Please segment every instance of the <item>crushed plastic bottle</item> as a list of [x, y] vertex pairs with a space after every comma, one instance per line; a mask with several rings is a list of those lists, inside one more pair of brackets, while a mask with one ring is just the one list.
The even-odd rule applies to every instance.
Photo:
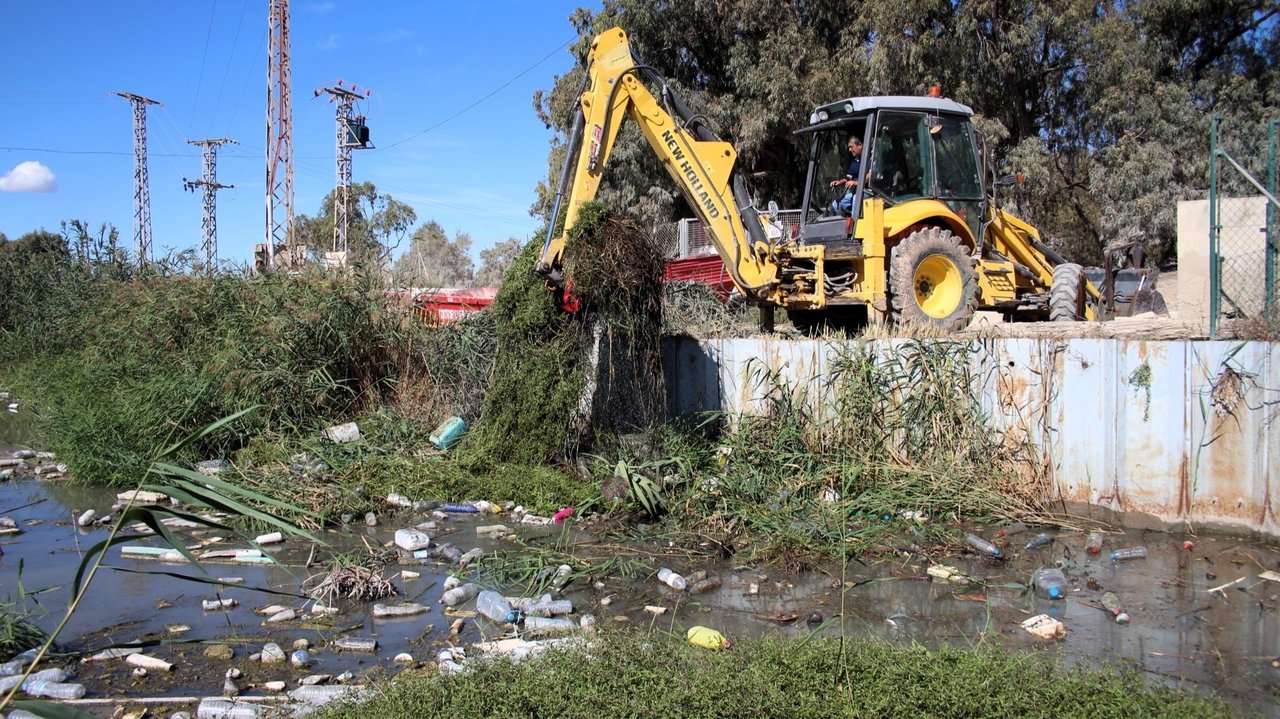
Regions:
[[572, 633], [579, 628], [579, 623], [569, 618], [557, 617], [552, 618], [536, 617], [526, 617], [523, 624], [524, 632], [531, 636], [541, 636]]
[[1024, 546], [1025, 549], [1032, 549], [1049, 545], [1052, 541], [1052, 537], [1046, 533], [1039, 533], [1026, 542]]
[[1105, 592], [1101, 599], [1104, 608], [1114, 616], [1116, 624], [1127, 624], [1129, 621], [1129, 615], [1123, 611], [1123, 606], [1118, 596], [1111, 592]]
[[1101, 532], [1095, 531], [1089, 533], [1085, 545], [1086, 551], [1090, 554], [1099, 554], [1103, 543], [1103, 535]]
[[974, 550], [983, 555], [995, 558], [1000, 558], [1003, 556], [1000, 549], [990, 542], [971, 533], [966, 535], [966, 541]]
[[1137, 559], [1143, 559], [1147, 557], [1147, 549], [1143, 546], [1136, 546], [1127, 548], [1119, 549], [1109, 554], [1109, 558], [1113, 561], [1121, 561]]
[[480, 548], [473, 548], [460, 556], [457, 561], [458, 568], [464, 568], [473, 561], [483, 556], [484, 550]]
[[348, 637], [341, 637], [333, 643], [333, 647], [340, 651], [350, 651], [371, 653], [376, 651], [378, 646], [376, 640], [370, 638]]
[[558, 616], [572, 613], [573, 609], [572, 600], [562, 599], [560, 600], [542, 601], [526, 606], [523, 610], [526, 616], [537, 617], [541, 617]]
[[24, 692], [31, 696], [58, 699], [79, 699], [84, 697], [86, 690], [83, 684], [51, 681], [46, 679], [28, 679], [22, 686]]
[[519, 619], [518, 615], [504, 596], [496, 592], [486, 590], [479, 593], [476, 603], [476, 608], [479, 613], [495, 623], [514, 623]]
[[1032, 576], [1032, 584], [1037, 595], [1046, 598], [1055, 600], [1065, 598], [1068, 588], [1067, 579], [1061, 570], [1055, 567], [1045, 567], [1036, 570]]
[[207, 698], [201, 701], [197, 708], [196, 719], [259, 719], [262, 715], [262, 708], [258, 705], [246, 702], [231, 701]]
[[659, 580], [676, 591], [682, 591], [686, 589], [687, 583], [684, 577], [674, 572], [668, 568], [664, 567], [659, 570], [657, 577]]
[[455, 606], [464, 603], [477, 595], [479, 591], [478, 587], [472, 583], [468, 583], [449, 590], [444, 593], [441, 600], [446, 606]]

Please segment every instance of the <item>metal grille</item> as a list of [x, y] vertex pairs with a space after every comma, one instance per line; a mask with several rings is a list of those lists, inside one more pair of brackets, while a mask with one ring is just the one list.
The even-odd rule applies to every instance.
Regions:
[[[1276, 280], [1280, 269], [1280, 235], [1277, 231], [1280, 203], [1276, 196], [1276, 165], [1277, 121], [1266, 123], [1266, 141], [1255, 128], [1230, 128], [1224, 143], [1219, 142], [1220, 118], [1213, 118], [1210, 142], [1210, 219], [1211, 333], [1216, 334], [1221, 319], [1258, 318], [1278, 323]], [[1265, 167], [1259, 167], [1261, 158], [1266, 158]], [[1266, 142], [1266, 152], [1258, 146]]]
[[[699, 219], [687, 218], [676, 222], [657, 225], [654, 232], [668, 259], [684, 259], [690, 257], [716, 254], [716, 250], [703, 222]], [[778, 211], [777, 222], [781, 229], [783, 238], [789, 237], [801, 221], [801, 209], [789, 209]]]

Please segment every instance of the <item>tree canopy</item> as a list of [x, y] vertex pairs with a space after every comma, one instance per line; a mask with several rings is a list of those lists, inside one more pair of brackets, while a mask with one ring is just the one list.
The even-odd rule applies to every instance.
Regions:
[[[1055, 4], [1024, 0], [885, 0], [873, 3], [824, 0], [605, 0], [602, 11], [579, 10], [570, 18], [580, 37], [571, 49], [580, 64], [533, 98], [541, 120], [559, 132], [549, 154], [550, 177], [537, 209], [545, 215], [558, 174], [590, 43], [596, 34], [617, 24], [626, 30], [637, 53], [684, 94], [691, 106], [734, 145], [761, 203], [774, 198], [783, 206], [799, 207], [805, 169], [803, 141], [791, 134], [817, 105], [853, 95], [921, 94], [938, 83], [948, 96], [973, 108], [1000, 170], [1024, 173], [1030, 182], [1015, 197], [1016, 209], [1075, 260], [1097, 264], [1105, 247], [1139, 238], [1155, 260], [1173, 251], [1177, 200], [1203, 197], [1207, 187], [1209, 118], [1222, 115], [1224, 127], [1259, 142], [1267, 119], [1280, 118], [1280, 3], [1275, 0], [1064, 0]], [[620, 138], [598, 198], [651, 222], [692, 215], [633, 127]]]

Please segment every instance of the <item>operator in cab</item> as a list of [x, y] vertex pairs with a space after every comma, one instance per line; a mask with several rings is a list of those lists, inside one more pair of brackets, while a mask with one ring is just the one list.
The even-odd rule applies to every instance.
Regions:
[[850, 159], [843, 176], [830, 182], [830, 188], [843, 187], [847, 189], [844, 195], [832, 202], [832, 212], [848, 215], [852, 214], [852, 205], [856, 191], [862, 177], [862, 164], [863, 142], [861, 136], [855, 133], [849, 135], [846, 146], [850, 155]]

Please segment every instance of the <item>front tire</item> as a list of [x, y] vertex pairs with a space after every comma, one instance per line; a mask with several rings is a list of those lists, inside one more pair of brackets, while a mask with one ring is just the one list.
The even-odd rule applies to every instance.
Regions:
[[1050, 295], [1049, 317], [1051, 322], [1070, 322], [1084, 320], [1086, 315], [1086, 303], [1085, 280], [1083, 269], [1079, 264], [1065, 263], [1054, 267]]
[[896, 247], [890, 267], [889, 281], [894, 318], [898, 323], [931, 325], [947, 331], [963, 330], [971, 320], [976, 306], [977, 282], [970, 255], [949, 230], [927, 226], [911, 234]]

